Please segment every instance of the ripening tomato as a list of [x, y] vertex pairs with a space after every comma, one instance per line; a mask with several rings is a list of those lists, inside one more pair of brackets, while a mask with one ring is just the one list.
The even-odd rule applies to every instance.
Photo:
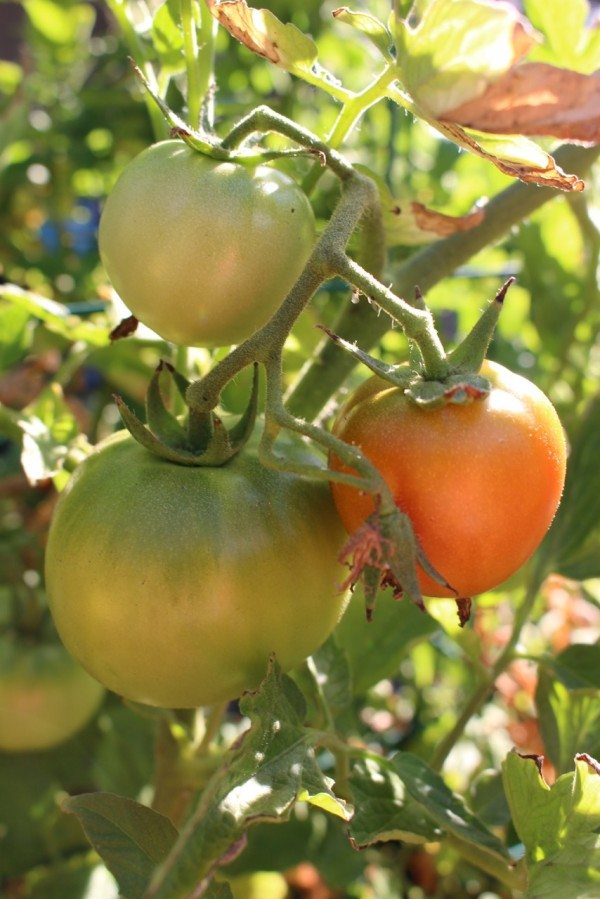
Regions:
[[134, 159], [124, 170], [106, 201], [99, 226], [99, 249], [104, 266], [119, 296], [139, 320], [164, 338], [177, 344], [213, 347], [241, 342], [266, 322], [281, 303], [303, 269], [315, 240], [315, 219], [308, 198], [289, 176], [269, 166], [251, 168], [206, 157], [176, 139], [154, 144]]
[[192, 707], [226, 701], [257, 685], [265, 673], [271, 652], [285, 670], [298, 664], [319, 647], [336, 625], [347, 601], [337, 588], [343, 576], [337, 558], [345, 536], [326, 484], [264, 468], [249, 448], [220, 468], [187, 467], [162, 460], [141, 447], [127, 432], [120, 432], [103, 443], [78, 468], [60, 498], [51, 526], [46, 555], [46, 585], [55, 626], [68, 649], [94, 677], [113, 691], [138, 702], [168, 707]]
[[[492, 589], [507, 579], [530, 557], [542, 540], [558, 507], [565, 477], [566, 447], [562, 427], [552, 404], [534, 384], [499, 365], [487, 361], [481, 371], [493, 384], [489, 396], [466, 405], [449, 405], [427, 409], [412, 404], [399, 389], [376, 377], [367, 380], [345, 404], [335, 422], [334, 433], [346, 442], [359, 446], [384, 476], [398, 507], [408, 514], [428, 560], [460, 596], [467, 597]], [[371, 498], [346, 485], [332, 484], [334, 501], [348, 532], [354, 531], [374, 508]], [[454, 595], [419, 569], [419, 580], [423, 594], [431, 596]], [[347, 469], [334, 457], [330, 462], [337, 471]]]
[[41, 642], [9, 633], [0, 636], [0, 751], [25, 752], [49, 749], [74, 736], [93, 716], [98, 709], [105, 693], [104, 688], [86, 673], [58, 642]]

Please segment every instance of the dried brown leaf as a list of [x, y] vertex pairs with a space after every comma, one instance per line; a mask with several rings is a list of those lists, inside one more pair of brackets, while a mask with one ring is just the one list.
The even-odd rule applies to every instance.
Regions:
[[600, 72], [588, 75], [539, 62], [517, 65], [490, 85], [482, 95], [443, 113], [441, 121], [496, 134], [542, 135], [592, 144], [600, 141]]
[[410, 205], [416, 224], [421, 231], [432, 232], [439, 237], [446, 237], [458, 232], [464, 232], [478, 225], [483, 220], [485, 213], [483, 209], [477, 209], [465, 215], [456, 217], [444, 214], [431, 209], [418, 202], [413, 201]]
[[584, 190], [585, 184], [578, 176], [564, 172], [549, 154], [543, 153], [544, 164], [535, 164], [508, 159], [487, 151], [478, 143], [476, 139], [459, 125], [449, 122], [436, 121], [432, 123], [440, 132], [459, 145], [465, 147], [475, 154], [490, 161], [503, 173], [529, 183], [556, 188], [567, 191], [579, 192]]

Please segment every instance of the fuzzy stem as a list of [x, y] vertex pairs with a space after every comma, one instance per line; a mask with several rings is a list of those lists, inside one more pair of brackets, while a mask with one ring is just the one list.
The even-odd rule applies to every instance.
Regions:
[[[505, 189], [488, 203], [483, 221], [474, 228], [437, 242], [413, 254], [392, 273], [396, 294], [410, 295], [416, 284], [427, 291], [482, 249], [497, 242], [513, 227], [557, 195], [555, 189], [539, 187], [518, 182]], [[287, 407], [293, 414], [311, 419], [316, 416], [352, 370], [356, 363], [349, 355], [342, 353], [329, 339], [325, 339], [318, 348], [313, 359], [304, 368], [287, 396]], [[389, 323], [384, 316], [375, 316], [367, 303], [348, 304], [332, 328], [339, 336], [351, 342], [360, 340], [361, 348], [366, 351], [373, 347], [389, 328]], [[566, 144], [554, 154], [557, 164], [582, 176], [600, 153], [600, 146], [588, 148]]]
[[238, 122], [223, 140], [221, 146], [225, 149], [232, 149], [240, 146], [246, 138], [255, 133], [272, 131], [285, 136], [294, 141], [321, 158], [320, 167], [325, 163], [343, 182], [355, 174], [351, 165], [339, 154], [314, 134], [266, 106], [259, 106]]
[[425, 378], [431, 380], [445, 379], [449, 370], [443, 346], [435, 328], [432, 316], [429, 310], [416, 307], [397, 296], [389, 289], [385, 287], [348, 257], [344, 255], [336, 260], [336, 270], [338, 274], [363, 292], [368, 298], [372, 300], [393, 319], [401, 324], [407, 337], [418, 345], [423, 358]]
[[340, 255], [364, 212], [374, 201], [374, 186], [370, 180], [355, 174], [351, 179], [345, 181], [341, 197], [328, 225], [315, 247], [302, 274], [282, 304], [269, 321], [257, 332], [235, 349], [202, 379], [193, 383], [188, 390], [187, 399], [190, 407], [203, 412], [211, 411], [217, 404], [222, 389], [241, 369], [254, 362], [265, 363], [270, 356], [282, 348], [288, 335], [296, 320], [322, 282], [333, 274], [331, 261]]

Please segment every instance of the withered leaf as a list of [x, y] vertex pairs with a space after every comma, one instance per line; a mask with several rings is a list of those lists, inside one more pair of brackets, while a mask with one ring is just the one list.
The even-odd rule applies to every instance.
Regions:
[[[485, 142], [480, 138], [486, 138], [485, 134], [474, 136], [457, 124], [439, 121], [430, 123], [449, 139], [477, 155], [490, 161], [503, 173], [529, 183], [577, 192], [584, 190], [585, 184], [578, 176], [563, 171], [555, 162], [552, 156], [535, 146], [537, 159], [535, 161], [527, 159], [520, 161], [485, 148]], [[493, 134], [494, 143], [500, 143], [501, 135]], [[508, 149], [512, 152], [512, 148], [509, 144]]]
[[316, 58], [316, 48], [312, 40], [293, 25], [281, 23], [269, 10], [250, 8], [245, 0], [206, 0], [211, 13], [229, 33], [252, 51], [276, 65], [289, 68], [287, 57], [291, 48], [295, 58], [298, 54], [299, 43], [307, 60]]
[[440, 117], [442, 121], [496, 134], [542, 135], [593, 144], [600, 141], [600, 71], [590, 75], [556, 67], [542, 62], [517, 65], [491, 84], [483, 94], [443, 113]]

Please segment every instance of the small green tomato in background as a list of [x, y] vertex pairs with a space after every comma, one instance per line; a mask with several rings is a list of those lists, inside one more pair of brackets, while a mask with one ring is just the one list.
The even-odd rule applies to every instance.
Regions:
[[0, 637], [0, 751], [13, 752], [24, 752], [49, 749], [72, 737], [89, 722], [100, 706], [105, 693], [104, 688], [86, 673], [58, 642], [43, 643], [8, 633]]
[[303, 269], [315, 241], [315, 224], [312, 209], [306, 196], [290, 177], [268, 165], [250, 168], [205, 157], [178, 140], [168, 140], [147, 148], [127, 166], [108, 198], [100, 221], [99, 244], [101, 258], [115, 289], [132, 314], [162, 337], [177, 344], [211, 347], [240, 343], [265, 323], [282, 302]]

